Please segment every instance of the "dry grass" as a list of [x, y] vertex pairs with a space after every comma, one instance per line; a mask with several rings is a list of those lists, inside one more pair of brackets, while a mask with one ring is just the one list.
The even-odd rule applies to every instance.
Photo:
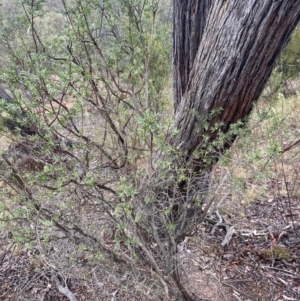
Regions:
[[[225, 203], [233, 210], [235, 203], [249, 204], [254, 199], [269, 199], [275, 197], [267, 191], [271, 181], [276, 184], [277, 193], [286, 197], [289, 191], [294, 195], [300, 195], [300, 189], [299, 180], [300, 168], [299, 164], [300, 158], [299, 149], [300, 143], [295, 143], [299, 139], [300, 121], [300, 117], [298, 113], [300, 108], [300, 95], [284, 98], [284, 95], [279, 95], [278, 99], [272, 103], [268, 103], [260, 101], [254, 109], [249, 122], [249, 126], [250, 132], [243, 137], [237, 139], [230, 151], [231, 161], [224, 166], [219, 164], [216, 167], [216, 172], [218, 176], [215, 185], [218, 185], [225, 174], [229, 174], [224, 188], [226, 193], [230, 195]], [[221, 199], [222, 195], [217, 198]], [[290, 149], [286, 149], [293, 145]]]

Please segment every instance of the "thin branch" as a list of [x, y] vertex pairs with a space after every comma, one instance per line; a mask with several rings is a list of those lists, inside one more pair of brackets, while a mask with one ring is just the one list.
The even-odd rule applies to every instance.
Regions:
[[57, 276], [57, 273], [52, 270], [51, 271], [52, 279], [54, 280], [57, 288], [58, 288], [59, 292], [65, 296], [71, 301], [77, 301], [77, 299], [74, 294], [70, 291], [65, 280], [64, 287], [61, 283], [61, 282]]

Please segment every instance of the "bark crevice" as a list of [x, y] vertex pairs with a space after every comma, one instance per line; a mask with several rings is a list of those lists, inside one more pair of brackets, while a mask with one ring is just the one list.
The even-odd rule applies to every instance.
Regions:
[[[252, 0], [242, 2], [238, 0], [229, 1], [201, 1], [187, 0], [185, 1], [174, 1], [174, 24], [173, 65], [175, 125], [179, 132], [179, 137], [174, 143], [191, 158], [192, 153], [201, 145], [204, 131], [199, 129], [199, 120], [207, 121], [212, 110], [222, 109], [219, 115], [211, 120], [211, 127], [217, 119], [224, 123], [221, 130], [227, 132], [231, 124], [244, 119], [251, 111], [252, 105], [259, 97], [281, 52], [300, 19], [300, 5], [291, 0], [275, 2], [271, 0], [262, 1]], [[179, 12], [185, 12], [183, 17]], [[183, 42], [179, 45], [180, 37]], [[205, 11], [207, 16], [202, 16]], [[192, 20], [186, 20], [190, 16]], [[195, 37], [197, 30], [199, 34]]]

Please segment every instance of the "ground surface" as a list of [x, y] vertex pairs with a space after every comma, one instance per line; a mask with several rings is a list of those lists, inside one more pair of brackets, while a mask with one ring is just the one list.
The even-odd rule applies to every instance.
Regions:
[[[228, 216], [225, 225], [220, 225], [212, 236], [211, 232], [214, 227], [207, 222], [202, 228], [204, 239], [201, 247], [195, 253], [192, 246], [187, 251], [191, 254], [187, 257], [194, 265], [190, 264], [192, 281], [198, 296], [203, 296], [204, 300], [241, 300], [245, 301], [284, 300], [300, 300], [300, 213], [300, 201], [296, 198], [292, 198], [290, 206], [288, 198], [265, 201], [254, 201], [245, 211], [245, 217], [232, 217]], [[221, 244], [229, 225], [234, 227], [235, 231], [228, 245], [222, 248]], [[292, 225], [291, 216], [293, 215], [294, 229]], [[214, 218], [216, 223], [220, 218]]]
[[[300, 300], [300, 200], [296, 197], [284, 197], [276, 199], [260, 200], [254, 200], [249, 206], [242, 208], [240, 216], [232, 216], [224, 210], [218, 214], [212, 212], [200, 229], [196, 237], [187, 238], [181, 246], [181, 254], [184, 264], [184, 273], [188, 276], [190, 288], [199, 300], [216, 301], [220, 300], [261, 301]], [[74, 293], [78, 300], [137, 300], [138, 296], [125, 295], [122, 291], [119, 291], [113, 280], [96, 270], [92, 277], [99, 277], [98, 286], [86, 279], [79, 279], [74, 275], [66, 279], [59, 275], [54, 276], [51, 272], [51, 268], [44, 263], [36, 263], [34, 251], [23, 252], [19, 254], [13, 251], [13, 247], [9, 250], [7, 245], [5, 249], [2, 245], [2, 254], [0, 258], [0, 301], [21, 300], [58, 300], [69, 300], [58, 291], [58, 282], [64, 286], [65, 281], [70, 291]], [[221, 245], [228, 231], [234, 233], [226, 246]], [[101, 287], [105, 287], [109, 294], [101, 294]]]

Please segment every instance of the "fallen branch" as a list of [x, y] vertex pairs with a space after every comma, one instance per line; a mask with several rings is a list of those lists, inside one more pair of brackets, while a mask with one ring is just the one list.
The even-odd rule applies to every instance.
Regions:
[[229, 228], [224, 239], [223, 240], [221, 244], [222, 247], [226, 246], [230, 241], [232, 237], [232, 235], [236, 232], [233, 226]]
[[211, 229], [211, 234], [213, 235], [215, 231], [218, 226], [222, 225], [223, 220], [221, 215], [219, 213], [217, 209], [216, 211], [216, 215], [218, 216], [219, 220], [214, 226], [212, 230]]
[[65, 286], [62, 285], [61, 282], [57, 276], [57, 273], [52, 270], [51, 271], [52, 278], [55, 282], [56, 286], [60, 293], [67, 297], [70, 301], [77, 301], [76, 297], [74, 295], [69, 289], [66, 284], [66, 282], [65, 281]]

